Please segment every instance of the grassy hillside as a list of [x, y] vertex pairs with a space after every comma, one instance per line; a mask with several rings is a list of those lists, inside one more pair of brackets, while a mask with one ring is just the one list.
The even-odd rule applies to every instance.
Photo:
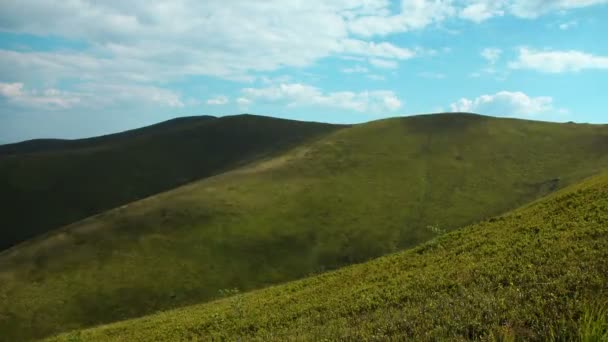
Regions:
[[0, 147], [0, 212], [2, 219], [0, 234], [0, 250], [37, 235], [101, 212], [243, 164], [263, 155], [279, 151], [311, 138], [330, 132], [341, 127], [324, 124], [309, 123], [246, 115], [220, 118], [206, 116], [182, 118], [127, 132], [94, 138], [78, 140], [35, 140]]
[[60, 336], [52, 341], [99, 341], [252, 340], [268, 341], [341, 339], [358, 340], [516, 340], [607, 341], [608, 335], [608, 174], [604, 174], [531, 205], [502, 216], [444, 235], [411, 250], [299, 281], [231, 297], [206, 304], [166, 312], [147, 317]]
[[20, 340], [142, 315], [156, 311], [216, 298], [222, 289], [237, 288], [244, 291], [299, 278], [309, 274], [358, 262], [416, 245], [433, 237], [437, 232], [450, 230], [505, 212], [608, 167], [608, 126], [556, 124], [491, 118], [473, 115], [448, 114], [382, 120], [337, 131], [313, 143], [301, 145], [284, 154], [220, 175], [96, 216], [20, 246], [0, 255], [0, 317], [0, 328], [10, 340]]

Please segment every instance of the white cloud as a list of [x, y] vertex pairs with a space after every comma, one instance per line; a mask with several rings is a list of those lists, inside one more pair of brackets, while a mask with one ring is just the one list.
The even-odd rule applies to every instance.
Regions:
[[314, 106], [336, 108], [361, 112], [377, 112], [394, 111], [402, 107], [402, 102], [393, 91], [386, 90], [364, 91], [358, 93], [347, 91], [324, 93], [318, 88], [308, 85], [297, 83], [292, 83], [262, 88], [246, 88], [242, 90], [243, 98], [251, 102], [257, 101], [270, 102], [285, 102], [289, 107], [304, 106]]
[[0, 83], [0, 96], [6, 98], [9, 102], [19, 106], [44, 109], [65, 109], [70, 108], [78, 104], [82, 99], [76, 94], [61, 91], [51, 88], [40, 91], [36, 90], [26, 90], [23, 83]]
[[474, 99], [462, 98], [456, 102], [451, 104], [450, 107], [452, 112], [473, 112], [490, 115], [501, 116], [515, 116], [532, 117], [549, 112], [562, 113], [563, 110], [553, 108], [553, 98], [547, 96], [531, 97], [522, 92], [517, 92], [501, 91], [492, 95], [483, 95]]
[[247, 99], [248, 98], [239, 97], [236, 101], [238, 105], [242, 107], [246, 107], [251, 104], [251, 100]]
[[509, 67], [513, 69], [530, 69], [548, 73], [576, 72], [588, 69], [608, 69], [608, 57], [602, 56], [597, 56], [579, 51], [574, 50], [564, 51], [540, 51], [522, 47], [519, 51], [519, 55], [516, 61], [509, 63]]
[[480, 52], [481, 57], [487, 61], [487, 64], [480, 69], [476, 71], [469, 74], [469, 77], [476, 78], [489, 75], [493, 76], [497, 80], [503, 81], [508, 77], [509, 73], [505, 70], [499, 70], [496, 66], [501, 57], [503, 52], [501, 49], [497, 48], [489, 47], [491, 48], [485, 48]]
[[89, 99], [87, 105], [94, 108], [115, 107], [122, 108], [128, 106], [144, 106], [151, 105], [156, 106], [158, 105], [175, 108], [180, 108], [185, 106], [180, 96], [171, 90], [150, 86], [141, 85], [123, 84], [93, 83], [89, 83], [78, 86], [79, 94], [85, 98]]
[[348, 23], [349, 30], [357, 35], [368, 37], [376, 35], [384, 35], [397, 32], [403, 32], [420, 29], [434, 23], [440, 22], [454, 14], [455, 10], [450, 0], [401, 0], [401, 12], [395, 15], [385, 12], [380, 15], [360, 17], [353, 20]]
[[374, 74], [370, 74], [366, 76], [368, 78], [375, 81], [382, 81], [386, 80], [385, 76]]
[[504, 11], [502, 3], [499, 1], [476, 1], [478, 2], [471, 3], [461, 10], [460, 15], [461, 18], [470, 20], [478, 23], [497, 16], [503, 16], [505, 12]]
[[551, 12], [561, 11], [591, 6], [608, 3], [608, 0], [470, 0], [465, 2], [465, 6], [459, 9], [459, 17], [479, 23], [492, 18], [509, 14], [518, 17], [532, 19]]
[[23, 83], [0, 83], [0, 95], [10, 98], [15, 98], [19, 97], [23, 95]]
[[[229, 7], [224, 0], [179, 0], [150, 2], [143, 0], [125, 2], [121, 0], [90, 1], [86, 0], [57, 1], [53, 0], [8, 0], [3, 2], [0, 14], [0, 31], [59, 37], [85, 42], [87, 47], [81, 51], [66, 50], [49, 52], [0, 50], [0, 75], [7, 81], [52, 88], [63, 83], [76, 84], [69, 92], [59, 90], [64, 98], [79, 98], [81, 102], [91, 101], [98, 104], [126, 101], [125, 94], [141, 101], [176, 107], [184, 105], [179, 96], [163, 88], [164, 84], [190, 76], [200, 75], [252, 83], [258, 74], [290, 67], [307, 67], [326, 57], [353, 58], [362, 62], [366, 60], [373, 66], [395, 67], [397, 63], [411, 58], [432, 56], [438, 53], [434, 50], [401, 46], [382, 40], [383, 35], [422, 29], [440, 24], [447, 19], [458, 17], [479, 22], [500, 15], [513, 15], [530, 18], [550, 12], [604, 3], [608, 0], [401, 0], [399, 10], [393, 10], [393, 4], [387, 0], [319, 0], [297, 1], [271, 0], [260, 1], [232, 0]], [[79, 89], [86, 84], [104, 88], [108, 92], [96, 94]], [[289, 83], [293, 80], [274, 80], [271, 84]], [[142, 93], [154, 95], [151, 99], [140, 98]]]
[[382, 99], [383, 104], [388, 110], [393, 111], [398, 109], [402, 107], [402, 102], [395, 96], [393, 92], [384, 92], [383, 94], [377, 93]]
[[586, 7], [596, 5], [608, 3], [608, 0], [515, 0], [510, 6], [510, 12], [517, 16], [525, 18], [535, 18], [544, 14], [555, 11], [566, 10]]
[[[287, 2], [282, 0], [252, 1], [234, 0], [227, 7], [225, 1], [172, 0], [152, 3], [141, 0], [135, 0], [126, 4], [119, 0], [93, 1], [11, 0], [3, 3], [0, 13], [0, 31], [57, 36], [86, 42], [88, 47], [81, 51], [66, 50], [49, 52], [0, 50], [0, 73], [4, 80], [17, 81], [27, 84], [59, 84], [67, 80], [77, 88], [81, 83], [87, 83], [156, 88], [160, 85], [189, 76], [200, 75], [253, 83], [257, 74], [289, 67], [307, 67], [324, 58], [331, 57], [357, 58], [362, 61], [373, 58], [386, 60], [386, 65], [417, 56], [416, 51], [387, 42], [370, 40], [354, 33], [354, 27], [362, 27], [365, 18], [376, 18], [380, 20], [390, 15], [390, 4], [385, 0], [350, 0]], [[406, 1], [401, 17], [411, 27], [421, 28], [431, 21], [420, 20], [418, 14], [437, 7], [425, 1]], [[287, 79], [269, 81], [279, 84]], [[83, 97], [82, 101], [92, 101], [90, 97]]]
[[[586, 6], [608, 1], [600, 0], [517, 0], [510, 2], [503, 0], [481, 0], [458, 2], [447, 0], [403, 0], [398, 14], [391, 13], [389, 0], [284, 1], [280, 0], [254, 1], [234, 0], [228, 6], [221, 0], [198, 1], [194, 0], [176, 0], [151, 3], [141, 0], [132, 1], [127, 5], [120, 0], [94, 1], [11, 0], [3, 2], [0, 14], [0, 30], [45, 35], [53, 35], [86, 41], [92, 47], [84, 52], [43, 53], [39, 52], [4, 53], [2, 64], [14, 66], [10, 73], [40, 78], [51, 82], [69, 77], [78, 78], [112, 78], [132, 82], [158, 82], [190, 75], [203, 75], [247, 81], [252, 79], [252, 73], [270, 71], [289, 66], [299, 67], [308, 66], [320, 59], [331, 56], [378, 58], [402, 60], [425, 54], [386, 42], [368, 41], [369, 37], [424, 28], [457, 15], [476, 20], [498, 15], [503, 12], [529, 16], [547, 11]], [[36, 70], [28, 69], [32, 64], [36, 64]]]
[[219, 96], [214, 97], [207, 100], [206, 103], [209, 105], [224, 105], [228, 103], [229, 101], [228, 97], [227, 97], [223, 95], [219, 95]]
[[369, 62], [373, 67], [389, 69], [394, 69], [398, 67], [398, 63], [394, 61], [390, 60], [381, 59], [375, 58], [373, 58], [369, 60]]
[[559, 27], [561, 30], [567, 30], [574, 27], [578, 26], [578, 21], [574, 20], [571, 20], [573, 21], [570, 21], [560, 24]]
[[393, 44], [386, 42], [377, 43], [353, 39], [346, 39], [341, 41], [337, 49], [338, 52], [355, 55], [384, 58], [405, 59], [411, 58], [415, 56], [415, 52], [409, 49], [396, 46]]
[[483, 58], [487, 60], [490, 64], [494, 64], [499, 60], [502, 53], [502, 50], [497, 48], [486, 48], [482, 50], [481, 55]]
[[282, 76], [271, 77], [263, 76], [259, 77], [259, 80], [264, 84], [273, 84], [289, 82], [291, 80], [291, 76], [285, 75], [280, 75]]
[[91, 108], [120, 107], [131, 105], [159, 104], [170, 107], [183, 107], [184, 105], [179, 96], [169, 90], [145, 86], [120, 85], [88, 83], [80, 85], [77, 91], [64, 91], [53, 88], [41, 89], [27, 89], [23, 83], [0, 83], [0, 95], [12, 104], [22, 107], [53, 110], [81, 107]]
[[348, 68], [345, 68], [341, 70], [344, 73], [367, 73], [369, 70], [366, 68], [359, 65], [356, 65], [356, 66]]
[[25, 58], [26, 64], [36, 63], [43, 72], [40, 77], [56, 80], [66, 76], [80, 77], [83, 73], [93, 78], [101, 74], [137, 82], [165, 80], [190, 75], [202, 75], [241, 80], [251, 79], [251, 73], [275, 70], [286, 66], [303, 67], [329, 56], [344, 55], [393, 59], [406, 59], [414, 56], [414, 52], [387, 42], [377, 42], [358, 39], [351, 34], [348, 28], [350, 24], [363, 18], [386, 14], [389, 4], [384, 0], [367, 0], [363, 3], [351, 0], [287, 2], [281, 0], [255, 1], [231, 1], [230, 6], [219, 0], [204, 1], [184, 0], [150, 3], [142, 0], [130, 2], [128, 6], [117, 0], [98, 2], [80, 1], [22, 0], [3, 3], [0, 13], [0, 30], [45, 35], [53, 35], [83, 40], [92, 47], [83, 53], [68, 52], [54, 53], [24, 52], [7, 57], [25, 74], [28, 67], [15, 61]]

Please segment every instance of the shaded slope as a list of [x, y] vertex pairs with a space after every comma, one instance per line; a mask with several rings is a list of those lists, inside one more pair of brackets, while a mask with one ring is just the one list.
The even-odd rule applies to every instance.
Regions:
[[0, 147], [0, 213], [2, 217], [2, 228], [0, 232], [0, 250], [37, 235], [95, 214], [243, 164], [261, 156], [279, 151], [308, 139], [330, 132], [341, 127], [327, 124], [310, 123], [247, 115], [218, 118], [206, 116], [181, 118], [131, 131], [94, 138], [77, 140], [36, 140]]
[[411, 250], [303, 280], [240, 295], [210, 303], [176, 310], [65, 335], [52, 341], [97, 341], [254, 340], [266, 341], [343, 339], [354, 340], [527, 340], [600, 341], [608, 339], [608, 175], [604, 174], [511, 213], [444, 235]]
[[23, 339], [139, 315], [214, 298], [222, 288], [238, 288], [242, 291], [301, 277], [311, 273], [362, 261], [418, 244], [434, 236], [434, 231], [449, 230], [505, 212], [594, 173], [607, 166], [608, 126], [568, 125], [491, 118], [473, 115], [448, 114], [383, 120], [340, 130], [311, 144], [302, 145], [282, 155], [180, 188], [80, 222], [48, 236], [20, 246], [0, 256], [0, 296], [7, 304], [0, 308], [0, 330], [7, 328], [15, 339]]

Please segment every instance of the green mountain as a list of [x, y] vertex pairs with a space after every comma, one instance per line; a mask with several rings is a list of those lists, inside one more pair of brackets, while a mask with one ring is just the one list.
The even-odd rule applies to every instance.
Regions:
[[280, 154], [87, 219], [20, 245], [0, 255], [0, 329], [8, 340], [23, 340], [137, 316], [217, 298], [222, 289], [250, 290], [359, 262], [417, 245], [435, 236], [437, 232], [448, 231], [504, 213], [598, 172], [608, 166], [608, 126], [561, 124], [492, 118], [468, 114], [444, 114], [382, 120], [341, 129]]
[[2, 227], [0, 231], [0, 251], [27, 239], [101, 212], [171, 189], [189, 182], [213, 175], [243, 164], [265, 155], [271, 154], [335, 130], [342, 126], [302, 122], [248, 115], [218, 118], [206, 116], [180, 118], [128, 132], [94, 138], [77, 140], [35, 140], [0, 147], [0, 205], [2, 217]]
[[111, 341], [244, 340], [248, 341], [323, 340], [393, 340], [434, 341], [455, 340], [513, 341], [518, 340], [543, 341], [608, 341], [608, 172], [535, 203], [509, 213], [436, 238], [418, 247], [366, 263], [279, 286], [237, 295], [206, 304], [183, 308], [133, 320], [60, 336], [51, 341]]

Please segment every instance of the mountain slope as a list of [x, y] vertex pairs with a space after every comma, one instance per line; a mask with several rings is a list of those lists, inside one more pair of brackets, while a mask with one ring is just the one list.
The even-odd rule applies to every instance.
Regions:
[[2, 228], [0, 232], [0, 250], [37, 235], [101, 212], [229, 169], [270, 153], [274, 153], [304, 141], [341, 128], [334, 125], [302, 122], [246, 115], [218, 118], [206, 116], [181, 118], [131, 131], [94, 138], [77, 140], [35, 140], [0, 147], [0, 205], [2, 217]]
[[220, 289], [237, 288], [243, 291], [302, 277], [308, 274], [363, 261], [424, 242], [442, 230], [450, 230], [505, 212], [608, 167], [608, 126], [558, 124], [491, 118], [466, 114], [447, 114], [381, 120], [340, 130], [311, 143], [301, 145], [283, 154], [140, 201], [69, 226], [59, 231], [21, 245], [0, 255], [0, 297], [6, 304], [0, 308], [0, 329], [15, 341], [142, 315], [156, 311], [216, 298]]
[[141, 341], [210, 340], [353, 340], [515, 340], [606, 341], [608, 335], [608, 174], [603, 174], [528, 206], [499, 217], [444, 235], [411, 250], [303, 280], [252, 292], [205, 304], [162, 313], [151, 316], [60, 336], [51, 341]]

